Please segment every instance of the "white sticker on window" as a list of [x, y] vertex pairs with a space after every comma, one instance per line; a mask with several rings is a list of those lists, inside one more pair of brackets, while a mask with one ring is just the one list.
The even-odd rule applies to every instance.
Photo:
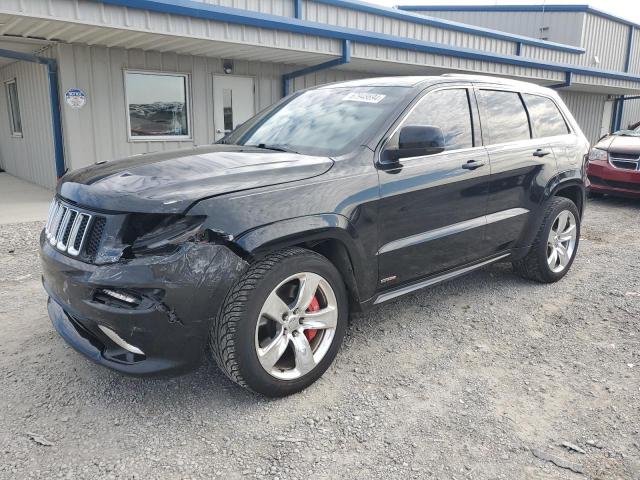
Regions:
[[344, 100], [351, 101], [363, 102], [368, 103], [378, 103], [384, 99], [385, 95], [381, 94], [365, 93], [351, 92], [344, 97]]

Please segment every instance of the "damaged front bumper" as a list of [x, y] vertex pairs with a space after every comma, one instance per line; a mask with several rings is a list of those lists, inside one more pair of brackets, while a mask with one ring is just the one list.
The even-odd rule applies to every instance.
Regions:
[[170, 254], [141, 257], [102, 265], [85, 263], [60, 253], [41, 235], [41, 255], [43, 270], [43, 285], [49, 296], [48, 309], [51, 320], [58, 333], [75, 349], [97, 363], [130, 375], [144, 375], [164, 373], [177, 373], [194, 367], [200, 364], [209, 334], [210, 327], [230, 287], [246, 268], [246, 262], [224, 245], [209, 243], [186, 243]]

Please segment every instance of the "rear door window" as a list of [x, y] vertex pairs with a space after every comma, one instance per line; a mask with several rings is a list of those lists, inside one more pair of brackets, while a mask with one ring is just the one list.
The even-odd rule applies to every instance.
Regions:
[[490, 90], [479, 90], [479, 101], [482, 114], [483, 130], [485, 138], [485, 144], [497, 144], [530, 139], [531, 135], [529, 122], [526, 110], [518, 92]]
[[457, 89], [449, 89], [432, 92], [422, 99], [415, 108], [407, 117], [402, 126], [411, 125], [432, 126], [441, 128], [445, 139], [445, 150], [454, 150], [474, 147], [474, 142], [469, 100], [467, 89], [461, 88]]
[[538, 138], [555, 136], [560, 135], [565, 135], [570, 132], [566, 123], [556, 104], [549, 98], [537, 95], [529, 94], [523, 94], [523, 98], [530, 116], [533, 129], [534, 137]]

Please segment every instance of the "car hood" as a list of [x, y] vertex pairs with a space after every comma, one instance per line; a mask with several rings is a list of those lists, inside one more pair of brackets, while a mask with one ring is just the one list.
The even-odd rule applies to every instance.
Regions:
[[609, 135], [598, 142], [594, 147], [597, 148], [607, 150], [611, 153], [636, 154], [640, 157], [640, 137], [613, 135]]
[[57, 193], [65, 199], [89, 209], [128, 212], [171, 213], [182, 213], [196, 201], [209, 197], [255, 188], [302, 180], [322, 174], [332, 168], [333, 162], [330, 158], [230, 145], [211, 145], [177, 151], [139, 155], [124, 159], [93, 165], [67, 174], [59, 182]]

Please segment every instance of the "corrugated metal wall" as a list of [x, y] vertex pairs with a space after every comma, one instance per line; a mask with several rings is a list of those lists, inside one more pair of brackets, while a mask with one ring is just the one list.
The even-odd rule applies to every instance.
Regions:
[[[626, 48], [628, 37], [629, 27], [625, 24], [608, 19], [597, 15], [587, 14], [585, 22], [585, 27], [584, 42], [582, 46], [586, 49], [586, 53], [583, 57], [581, 64], [607, 70], [611, 70], [624, 71], [624, 67], [626, 56]], [[598, 56], [599, 64], [594, 61], [594, 56]]]
[[[399, 75], [402, 71], [400, 66], [409, 64], [418, 67], [412, 74], [423, 75], [437, 75], [445, 72], [486, 74], [517, 78], [521, 80], [529, 81], [538, 80], [546, 82], [560, 82], [564, 80], [564, 74], [560, 72], [553, 72], [541, 69], [522, 67], [514, 65], [479, 61], [449, 56], [439, 55], [389, 47], [382, 47], [360, 43], [352, 43], [352, 56], [354, 65], [367, 64], [374, 62], [373, 70], [388, 75]], [[365, 60], [363, 63], [358, 60]]]
[[629, 71], [632, 73], [640, 74], [640, 29], [636, 29], [634, 33], [633, 41], [632, 54], [630, 61], [630, 67]]
[[624, 101], [623, 115], [621, 125], [622, 130], [629, 127], [629, 126], [640, 122], [640, 99]]
[[209, 4], [248, 10], [257, 11], [269, 14], [293, 17], [294, 15], [294, 0], [195, 0]]
[[441, 43], [448, 45], [487, 51], [502, 54], [513, 54], [515, 50], [515, 43], [508, 41], [448, 30], [382, 16], [307, 0], [303, 4], [303, 18], [310, 21], [392, 35], [408, 38]]
[[600, 132], [603, 118], [604, 106], [607, 96], [582, 92], [578, 92], [560, 91], [559, 94], [573, 115], [583, 131], [588, 140], [593, 144], [600, 138]]
[[[213, 114], [213, 74], [224, 74], [221, 59], [213, 58], [117, 48], [93, 47], [77, 45], [58, 45], [58, 52], [61, 74], [61, 89], [82, 88], [88, 96], [87, 104], [81, 109], [63, 108], [64, 130], [67, 149], [67, 163], [74, 169], [99, 161], [125, 157], [133, 154], [176, 149], [211, 143], [214, 137]], [[123, 69], [136, 69], [166, 72], [190, 73], [192, 113], [192, 141], [129, 141], [127, 135], [126, 112]], [[299, 66], [256, 62], [234, 61], [234, 74], [256, 77], [255, 111], [258, 112], [280, 99], [282, 90], [282, 74], [300, 68]], [[351, 72], [325, 71], [296, 80], [294, 88], [304, 88], [322, 83], [344, 79], [358, 78], [362, 76]]]
[[[422, 14], [436, 17], [536, 38], [546, 38], [550, 41], [583, 47], [587, 51], [582, 55], [556, 51], [528, 45], [523, 46], [522, 55], [550, 62], [574, 64], [608, 70], [624, 71], [628, 30], [628, 25], [610, 19], [584, 12], [483, 12], [471, 11], [467, 12], [449, 11], [429, 11]], [[636, 54], [634, 59], [632, 71], [640, 72], [640, 55]], [[636, 42], [640, 49], [640, 38]]]
[[[15, 62], [0, 69], [0, 166], [9, 173], [47, 188], [54, 188], [56, 181], [55, 165], [47, 72], [45, 66], [26, 62]], [[7, 99], [4, 82], [16, 78], [23, 133], [23, 138], [14, 138], [10, 134]]]
[[[470, 11], [466, 12], [454, 11], [428, 11], [424, 12], [415, 12], [423, 15], [446, 19], [468, 24], [535, 38], [546, 37], [550, 41], [576, 46], [581, 46], [584, 13], [571, 12], [488, 12]], [[547, 30], [540, 30], [546, 26]]]

